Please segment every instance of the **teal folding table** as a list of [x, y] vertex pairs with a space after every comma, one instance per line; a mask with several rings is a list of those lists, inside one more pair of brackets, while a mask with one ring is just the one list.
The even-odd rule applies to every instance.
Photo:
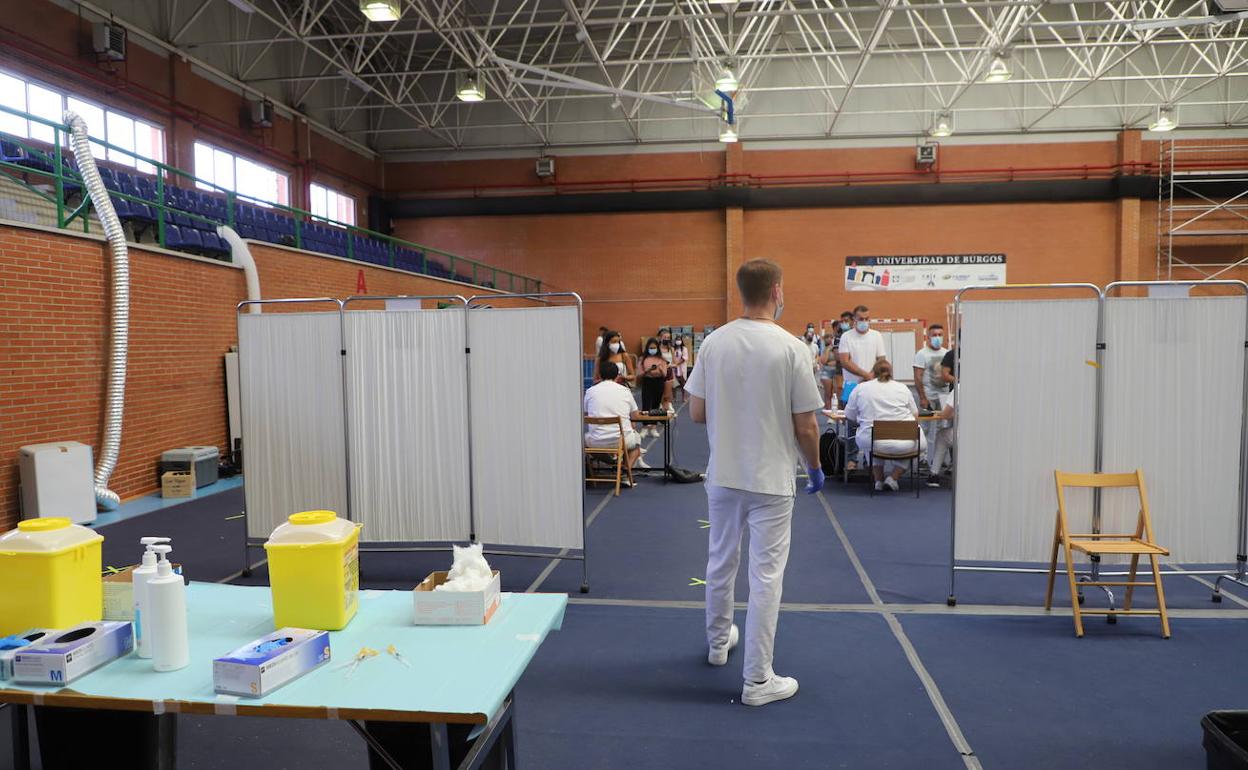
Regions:
[[[359, 613], [344, 630], [331, 633], [331, 662], [262, 698], [244, 698], [214, 693], [211, 660], [274, 630], [269, 588], [193, 583], [187, 588], [192, 664], [177, 672], [156, 673], [150, 662], [131, 654], [62, 687], [3, 683], [0, 703], [142, 712], [160, 715], [179, 713], [346, 720], [392, 770], [405, 770], [368, 731], [363, 722], [427, 723], [432, 747], [431, 767], [445, 770], [450, 767], [447, 724], [478, 725], [473, 746], [461, 768], [476, 768], [499, 740], [514, 768], [513, 689], [549, 631], [560, 628], [568, 597], [562, 594], [503, 594], [500, 606], [488, 624], [481, 626], [415, 626], [411, 591], [361, 591]], [[381, 652], [353, 667], [342, 667], [364, 646]], [[384, 651], [392, 644], [410, 665], [406, 665]]]

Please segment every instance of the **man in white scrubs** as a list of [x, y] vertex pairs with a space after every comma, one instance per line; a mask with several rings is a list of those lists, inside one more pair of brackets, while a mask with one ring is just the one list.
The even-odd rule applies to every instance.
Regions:
[[812, 353], [803, 340], [793, 337], [776, 324], [783, 309], [782, 270], [773, 261], [758, 259], [745, 262], [736, 274], [744, 309], [742, 317], [722, 327], [704, 341], [696, 365], [686, 385], [693, 421], [707, 424], [711, 452], [706, 481], [710, 527], [706, 581], [706, 622], [710, 664], [724, 665], [740, 634], [733, 622], [734, 591], [743, 534], [749, 530], [749, 593], [745, 640], [743, 703], [756, 707], [793, 696], [798, 690], [797, 679], [776, 675], [772, 667], [775, 634], [790, 543], [796, 463], [800, 457], [809, 474], [805, 492], [813, 494], [824, 486], [819, 460], [816, 412], [824, 404], [812, 375]]
[[[838, 349], [838, 357], [841, 363], [845, 385], [856, 385], [872, 378], [871, 371], [877, 361], [885, 360], [887, 353], [882, 335], [877, 331], [870, 328], [870, 310], [862, 304], [853, 309], [853, 327], [842, 335]], [[855, 440], [857, 423], [847, 421], [845, 426], [848, 439], [848, 454], [847, 459], [851, 468], [856, 466], [859, 455], [859, 451]]]
[[[944, 336], [943, 324], [935, 323], [927, 328], [924, 346], [916, 352], [913, 364], [913, 379], [918, 395], [918, 405], [922, 411], [939, 412], [942, 407], [941, 399], [947, 389], [941, 370], [941, 363], [948, 349], [943, 346]], [[932, 461], [935, 448], [936, 422], [926, 422], [923, 428], [927, 436], [929, 468]]]

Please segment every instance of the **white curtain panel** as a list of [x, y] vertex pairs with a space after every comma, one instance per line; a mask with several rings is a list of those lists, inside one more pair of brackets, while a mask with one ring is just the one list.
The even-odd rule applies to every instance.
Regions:
[[[1054, 471], [1087, 472], [1093, 471], [1095, 431], [1095, 353], [1098, 300], [1091, 298], [1065, 300], [969, 300], [962, 303], [960, 377], [957, 399], [958, 419], [956, 442], [957, 464], [955, 556], [960, 561], [1048, 562], [1052, 542], [1056, 509]], [[1076, 508], [1090, 504], [1090, 494], [1068, 494], [1068, 504]]]
[[241, 314], [238, 319], [240, 388], [244, 442], [245, 499], [249, 537], [265, 537], [291, 513], [322, 508], [347, 516], [340, 315], [334, 312]]
[[459, 307], [437, 310], [346, 311], [345, 315], [346, 355], [352, 511], [355, 519], [363, 524], [361, 539], [367, 542], [461, 541], [469, 539], [469, 502], [467, 392], [467, 368], [465, 358], [465, 310]]
[[583, 482], [582, 438], [581, 333], [578, 309], [569, 306], [507, 309], [476, 309], [469, 312], [471, 379], [473, 478], [478, 539], [488, 544], [583, 549], [582, 506]]
[[[1188, 564], [1233, 563], [1237, 550], [1243, 388], [1245, 317], [1248, 300], [1241, 296], [1188, 298], [1108, 298], [1106, 308], [1104, 470], [1108, 472], [1144, 470], [1156, 540], [1171, 551], [1170, 562]], [[1102, 500], [1103, 532], [1133, 532], [1138, 508], [1136, 495], [1107, 489]]]

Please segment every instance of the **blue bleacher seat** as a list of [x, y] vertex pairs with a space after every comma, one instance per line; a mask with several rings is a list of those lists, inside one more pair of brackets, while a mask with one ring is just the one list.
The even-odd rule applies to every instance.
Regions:
[[201, 232], [193, 227], [185, 227], [181, 229], [183, 249], [189, 251], [201, 251], [203, 248], [203, 242]]
[[170, 249], [179, 250], [184, 247], [184, 241], [181, 232], [181, 228], [174, 224], [166, 224], [165, 229], [165, 241], [166, 247]]

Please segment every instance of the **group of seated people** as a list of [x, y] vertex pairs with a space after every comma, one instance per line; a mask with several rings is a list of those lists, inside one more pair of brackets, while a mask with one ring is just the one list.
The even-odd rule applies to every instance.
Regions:
[[[674, 392], [677, 387], [683, 387], [688, 375], [689, 358], [686, 340], [679, 337], [674, 339], [670, 328], [661, 328], [657, 335], [646, 339], [637, 355], [628, 351], [619, 332], [601, 326], [596, 344], [597, 356], [594, 369], [594, 385], [586, 390], [583, 404], [585, 416], [592, 417], [619, 417], [619, 425], [588, 425], [585, 439], [586, 445], [593, 447], [613, 447], [618, 445], [622, 430], [628, 468], [650, 468], [642, 457], [644, 450], [640, 443], [647, 435], [658, 437], [659, 427], [652, 425], [636, 430], [631, 422], [656, 410], [662, 410], [669, 415], [674, 415]], [[641, 391], [640, 408], [632, 391], [637, 386]]]
[[[859, 457], [871, 453], [872, 425], [877, 421], [910, 421], [922, 414], [941, 418], [924, 422], [918, 437], [918, 450], [928, 463], [927, 486], [940, 487], [942, 473], [948, 469], [952, 453], [953, 433], [950, 421], [953, 415], [954, 352], [945, 346], [944, 326], [936, 322], [927, 327], [922, 348], [915, 353], [913, 364], [915, 391], [894, 379], [894, 367], [888, 359], [883, 336], [871, 327], [869, 309], [861, 304], [853, 310], [842, 313], [836, 329], [825, 331], [821, 343], [812, 324], [808, 324], [805, 338], [815, 358], [814, 371], [824, 390], [828, 410], [843, 409], [848, 449], [847, 468], [855, 469]], [[906, 465], [874, 457], [871, 472], [876, 490], [897, 490]], [[876, 450], [885, 454], [905, 454], [916, 450], [915, 441], [889, 440], [875, 443]]]

